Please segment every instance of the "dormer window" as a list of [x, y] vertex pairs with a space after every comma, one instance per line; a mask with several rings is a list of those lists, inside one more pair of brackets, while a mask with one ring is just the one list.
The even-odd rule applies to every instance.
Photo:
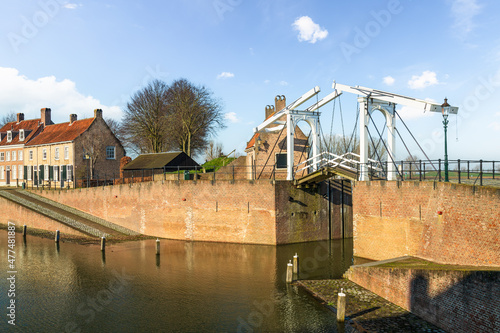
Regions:
[[22, 141], [26, 138], [25, 137], [24, 129], [21, 129], [19, 133], [19, 140]]
[[12, 131], [7, 131], [7, 142], [11, 142], [12, 140]]

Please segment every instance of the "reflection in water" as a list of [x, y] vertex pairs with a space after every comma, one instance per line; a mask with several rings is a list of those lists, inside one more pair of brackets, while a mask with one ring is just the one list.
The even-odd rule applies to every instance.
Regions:
[[[16, 261], [18, 271], [16, 280], [17, 328], [24, 332], [47, 332], [52, 331], [75, 332], [140, 332], [144, 331], [183, 332], [219, 331], [260, 332], [306, 331], [311, 332], [337, 332], [337, 324], [334, 315], [297, 287], [285, 284], [286, 265], [296, 252], [300, 258], [299, 279], [338, 278], [352, 263], [352, 240], [304, 243], [282, 246], [263, 246], [162, 240], [160, 254], [156, 256], [156, 241], [152, 240], [112, 245], [108, 244], [105, 251], [100, 251], [100, 246], [62, 243], [56, 248], [53, 241], [29, 236], [25, 243], [19, 234]], [[8, 234], [3, 229], [0, 233], [0, 244], [4, 244]], [[6, 293], [1, 293], [0, 299], [2, 306], [8, 301]], [[1, 263], [7, 262], [6, 251], [0, 251]], [[0, 281], [6, 281], [6, 272], [3, 267], [0, 273]], [[1, 321], [0, 331], [5, 331], [7, 322]]]

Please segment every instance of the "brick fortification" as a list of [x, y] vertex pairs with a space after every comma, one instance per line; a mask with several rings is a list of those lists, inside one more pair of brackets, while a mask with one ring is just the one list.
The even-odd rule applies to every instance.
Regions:
[[352, 266], [347, 274], [348, 278], [354, 282], [434, 324], [448, 332], [479, 333], [499, 332], [500, 326], [500, 271], [480, 271], [423, 269], [363, 267], [361, 266]]
[[353, 188], [353, 203], [354, 255], [377, 260], [387, 259], [407, 255], [419, 257], [436, 262], [448, 264], [487, 266], [500, 266], [500, 189], [448, 183], [420, 182], [357, 182]]
[[[327, 196], [323, 194], [324, 189], [297, 189], [287, 181], [271, 181], [267, 180], [247, 181], [218, 181], [214, 182], [206, 180], [190, 181], [171, 181], [168, 180], [83, 189], [54, 191], [46, 190], [34, 190], [35, 193], [102, 218], [106, 220], [144, 234], [173, 239], [273, 245], [309, 241], [329, 239], [328, 210], [329, 206]], [[333, 238], [339, 238], [339, 235], [332, 234]]]

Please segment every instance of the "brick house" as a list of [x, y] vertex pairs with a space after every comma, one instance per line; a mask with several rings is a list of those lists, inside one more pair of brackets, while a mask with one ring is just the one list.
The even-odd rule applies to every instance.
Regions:
[[[125, 154], [125, 150], [103, 119], [101, 109], [95, 109], [93, 118], [78, 120], [76, 114], [71, 114], [69, 122], [44, 126], [43, 130], [24, 146], [24, 179], [29, 185], [74, 186], [75, 177], [79, 179], [83, 178], [118, 177], [120, 160]], [[50, 110], [45, 116], [50, 122]]]
[[[267, 132], [255, 133], [247, 144], [245, 151], [247, 153], [245, 162], [247, 169], [250, 168], [254, 171], [247, 173], [249, 179], [268, 179], [272, 178], [279, 179], [286, 179], [287, 159], [286, 124], [284, 129], [273, 132]], [[295, 131], [294, 146], [294, 165], [304, 161], [308, 158], [308, 139], [298, 126]], [[276, 112], [281, 110], [286, 107], [286, 98], [282, 95], [275, 96], [275, 106], [265, 106], [265, 119], [269, 118]], [[282, 122], [286, 122], [286, 115], [278, 120]], [[272, 124], [267, 127], [275, 127], [277, 124]]]
[[23, 182], [24, 174], [24, 161], [26, 157], [24, 154], [24, 146], [34, 137], [40, 132], [44, 125], [45, 118], [43, 117], [45, 109], [42, 109], [42, 118], [28, 120], [24, 120], [24, 113], [18, 113], [16, 121], [10, 122], [4, 125], [0, 130], [0, 186], [16, 186]]

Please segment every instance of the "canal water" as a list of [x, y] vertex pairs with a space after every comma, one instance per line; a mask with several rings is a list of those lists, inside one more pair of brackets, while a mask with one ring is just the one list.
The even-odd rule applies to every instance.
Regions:
[[248, 245], [161, 240], [161, 255], [155, 255], [155, 240], [136, 241], [107, 246], [104, 256], [97, 245], [83, 245], [62, 242], [58, 247], [52, 240], [29, 236], [24, 241], [22, 235], [16, 234], [15, 261], [15, 327], [7, 323], [7, 307], [12, 297], [8, 296], [8, 282], [7, 232], [0, 229], [0, 274], [1, 332], [222, 332], [336, 332], [337, 325], [334, 314], [322, 306], [307, 293], [298, 288], [285, 283], [286, 265], [296, 252], [300, 258], [300, 279], [339, 278], [352, 262], [352, 240], [340, 240], [277, 246]]

